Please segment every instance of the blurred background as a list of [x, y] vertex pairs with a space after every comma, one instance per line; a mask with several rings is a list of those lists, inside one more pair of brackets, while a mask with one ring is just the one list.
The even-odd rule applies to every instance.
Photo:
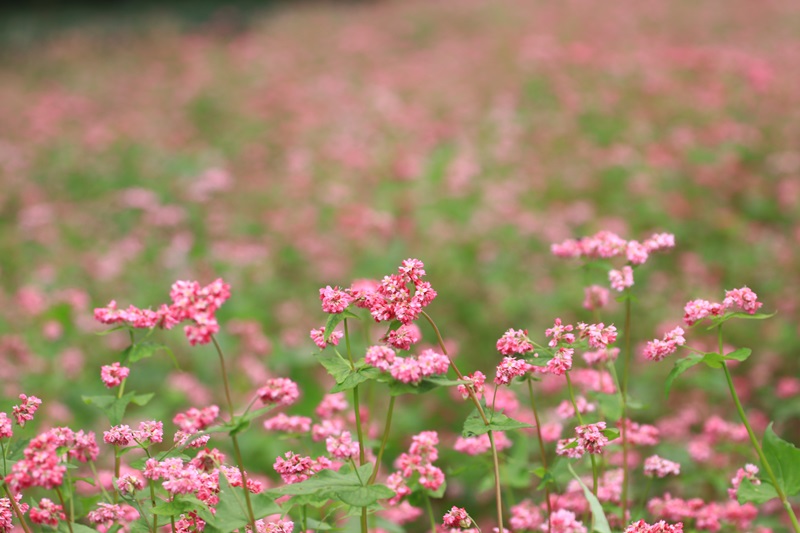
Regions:
[[[556, 316], [568, 321], [591, 319], [582, 308], [584, 286], [607, 283], [607, 275], [551, 256], [550, 243], [607, 229], [639, 241], [662, 230], [676, 234], [677, 247], [637, 270], [634, 337], [639, 344], [679, 323], [688, 299], [721, 300], [726, 289], [748, 285], [778, 317], [728, 328], [729, 342], [754, 348], [754, 356], [736, 372], [753, 405], [785, 423], [800, 413], [796, 392], [780, 398], [778, 386], [798, 388], [798, 306], [800, 278], [800, 6], [795, 0], [665, 1], [482, 1], [176, 2], [45, 2], [2, 9], [0, 29], [0, 377], [6, 398], [24, 392], [42, 397], [48, 421], [79, 427], [97, 416], [80, 394], [102, 393], [98, 366], [117, 360], [128, 335], [97, 336], [91, 310], [110, 301], [154, 308], [165, 301], [175, 279], [198, 279], [203, 285], [221, 276], [232, 285], [232, 298], [220, 311], [223, 345], [230, 356], [242, 402], [270, 375], [291, 375], [305, 388], [300, 412], [314, 406], [331, 382], [318, 385], [307, 376], [318, 372], [308, 331], [324, 324], [317, 288], [390, 274], [408, 256], [423, 260], [438, 297], [429, 310], [465, 367], [491, 374], [499, 359], [493, 344], [508, 327], [527, 328], [539, 340]], [[133, 369], [131, 390], [157, 391], [162, 399], [154, 415], [169, 420], [178, 409], [222, 400], [212, 348], [190, 348], [179, 331], [155, 334], [175, 351], [182, 373], [165, 356], [142, 361]], [[656, 418], [662, 405], [661, 382], [672, 363], [647, 364], [638, 356], [634, 390]], [[397, 451], [419, 430], [420, 404], [442, 405], [445, 394], [407, 399], [397, 427]], [[287, 443], [268, 442], [256, 427], [245, 445], [265, 473]], [[724, 381], [690, 375], [681, 385], [688, 391], [701, 382], [724, 398]], [[621, 304], [612, 304], [602, 317], [622, 327]], [[454, 431], [470, 409], [465, 406], [451, 418]], [[675, 409], [694, 398], [688, 393], [664, 408]], [[704, 344], [700, 329], [689, 344]]]

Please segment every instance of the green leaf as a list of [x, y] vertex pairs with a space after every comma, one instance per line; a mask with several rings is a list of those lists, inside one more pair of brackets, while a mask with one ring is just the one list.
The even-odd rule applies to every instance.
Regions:
[[497, 431], [507, 431], [517, 429], [534, 427], [533, 425], [515, 420], [501, 413], [493, 413], [490, 409], [486, 409], [485, 414], [489, 421], [489, 425], [485, 424], [477, 410], [473, 410], [473, 413], [465, 420], [462, 431], [462, 437], [468, 437], [477, 436], [486, 433], [490, 430]]
[[594, 524], [593, 532], [606, 533], [611, 533], [611, 530], [601, 504], [595, 495], [591, 492], [572, 468], [571, 465], [567, 464], [567, 468], [582, 488], [585, 497], [589, 503], [593, 518]]
[[329, 314], [326, 322], [325, 327], [324, 340], [327, 342], [338, 324], [347, 318], [351, 318], [355, 319], [360, 320], [359, 316], [345, 309], [342, 313], [334, 314]]
[[375, 484], [365, 487], [357, 487], [350, 489], [335, 490], [335, 494], [338, 499], [347, 504], [356, 507], [366, 507], [376, 502], [381, 499], [387, 499], [392, 497], [396, 494], [393, 490], [384, 485]]
[[112, 426], [120, 425], [128, 405], [134, 399], [135, 393], [129, 392], [119, 398], [109, 395], [87, 396], [82, 396], [83, 401], [89, 405], [94, 405], [104, 412]]
[[728, 313], [722, 316], [711, 318], [711, 325], [707, 327], [707, 330], [711, 330], [717, 327], [731, 319], [740, 318], [738, 319], [758, 320], [762, 320], [770, 318], [776, 315], [777, 311], [768, 314], [764, 313], [756, 313], [752, 314], [741, 312]]
[[96, 332], [95, 331], [95, 335], [100, 336], [106, 336], [112, 333], [125, 329], [131, 329], [131, 327], [126, 325], [118, 325], [102, 331]]
[[[127, 363], [134, 363], [142, 359], [151, 357], [160, 350], [168, 350], [168, 347], [162, 344], [151, 341], [142, 341], [131, 346], [124, 352], [127, 357]], [[123, 357], [124, 361], [126, 357]]]
[[307, 516], [306, 521], [307, 528], [310, 530], [317, 530], [321, 531], [326, 530], [332, 530], [336, 528], [324, 522], [315, 519]]
[[159, 516], [176, 517], [183, 514], [206, 507], [202, 502], [195, 498], [182, 497], [169, 501], [162, 501], [156, 504], [152, 509], [152, 513]]
[[765, 432], [763, 443], [763, 451], [768, 463], [776, 477], [778, 484], [788, 496], [793, 496], [800, 493], [800, 450], [792, 444], [782, 439], [776, 435], [770, 423]]
[[319, 353], [316, 357], [319, 362], [335, 380], [337, 384], [343, 382], [352, 370], [348, 362], [336, 353], [329, 351]]
[[752, 352], [751, 348], [740, 348], [736, 350], [727, 354], [723, 357], [727, 360], [744, 361], [749, 358]]
[[737, 491], [737, 498], [739, 503], [743, 504], [748, 502], [756, 504], [761, 504], [778, 497], [776, 490], [772, 485], [763, 481], [758, 485], [753, 484], [750, 479], [744, 478]]
[[148, 394], [135, 395], [132, 397], [131, 402], [139, 406], [144, 406], [148, 404], [150, 400], [154, 397], [154, 393], [146, 393]]
[[361, 383], [378, 377], [381, 373], [380, 369], [373, 367], [365, 367], [354, 371], [350, 371], [344, 379], [332, 388], [330, 392], [333, 393], [345, 391], [353, 389]]
[[692, 354], [675, 362], [674, 368], [667, 377], [665, 383], [665, 394], [668, 398], [671, 386], [676, 378], [690, 368], [698, 364], [702, 361], [704, 354]]
[[[97, 530], [85, 525], [78, 523], [73, 522], [71, 525], [71, 529], [73, 533], [97, 533]], [[57, 531], [61, 533], [69, 533], [70, 529], [67, 522], [59, 522]]]
[[[240, 487], [231, 487], [225, 478], [226, 488], [220, 494], [220, 500], [216, 508], [216, 513], [213, 517], [205, 518], [207, 524], [204, 531], [211, 533], [227, 533], [237, 530], [242, 531], [249, 522], [248, 514], [243, 491]], [[257, 494], [250, 494], [250, 499], [256, 521], [270, 514], [279, 514], [283, 512], [280, 506], [265, 492]]]
[[602, 434], [610, 440], [608, 441], [614, 440], [620, 437], [620, 432], [618, 429], [614, 428], [608, 428], [601, 431]]

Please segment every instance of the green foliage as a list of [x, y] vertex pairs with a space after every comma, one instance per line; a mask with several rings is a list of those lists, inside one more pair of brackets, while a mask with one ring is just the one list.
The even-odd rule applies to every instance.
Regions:
[[515, 420], [499, 412], [495, 413], [491, 409], [485, 408], [484, 411], [489, 423], [487, 425], [476, 408], [464, 422], [462, 430], [462, 436], [467, 437], [472, 437], [484, 434], [491, 430], [494, 431], [508, 431], [516, 429], [529, 428], [534, 427], [533, 425]]

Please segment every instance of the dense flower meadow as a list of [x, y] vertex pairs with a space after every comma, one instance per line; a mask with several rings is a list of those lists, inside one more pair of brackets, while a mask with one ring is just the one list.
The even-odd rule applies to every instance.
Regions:
[[190, 24], [177, 13], [82, 21], [39, 36], [11, 17], [0, 21], [0, 485], [0, 531], [421, 531], [774, 533], [799, 532], [800, 351], [800, 92], [800, 4], [792, 0], [705, 2], [566, 2], [386, 1], [291, 3], [266, 11], [224, 10], [204, 24]]

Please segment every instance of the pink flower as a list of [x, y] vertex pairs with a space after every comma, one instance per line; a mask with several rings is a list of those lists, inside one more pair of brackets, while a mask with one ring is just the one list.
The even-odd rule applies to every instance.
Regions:
[[516, 359], [507, 355], [496, 369], [496, 375], [493, 382], [498, 385], [509, 385], [517, 377], [521, 377], [527, 374], [533, 366], [521, 359]]
[[560, 376], [563, 375], [572, 368], [574, 350], [570, 348], [560, 347], [555, 353], [553, 358], [547, 362], [545, 369], [547, 373]]
[[343, 431], [338, 437], [330, 436], [326, 438], [326, 447], [329, 454], [337, 459], [348, 460], [355, 457], [359, 454], [359, 442], [352, 442], [352, 437], [349, 431]]
[[101, 379], [107, 388], [113, 388], [119, 386], [122, 382], [122, 381], [128, 377], [130, 370], [129, 368], [121, 366], [119, 362], [116, 362], [111, 365], [104, 365], [101, 369]]
[[480, 399], [484, 393], [486, 376], [481, 371], [476, 371], [464, 378], [471, 383], [465, 384], [460, 384], [456, 387], [463, 399], [467, 399], [469, 396], [468, 388], [471, 388], [477, 398]]
[[718, 303], [713, 303], [706, 300], [697, 299], [689, 302], [685, 305], [684, 322], [689, 326], [709, 316], [719, 316], [723, 314], [725, 309], [723, 305]]
[[13, 406], [12, 413], [16, 420], [16, 422], [20, 427], [24, 427], [27, 421], [32, 421], [35, 413], [43, 401], [33, 395], [29, 397], [24, 394], [20, 394], [19, 398], [23, 402], [19, 405]]
[[504, 355], [521, 354], [527, 353], [534, 350], [534, 346], [529, 340], [527, 330], [520, 330], [508, 329], [496, 343], [496, 347], [499, 352]]
[[127, 425], [117, 425], [119, 426], [114, 426], [109, 430], [104, 432], [104, 443], [117, 446], [128, 446], [134, 443], [134, 436], [131, 428]]
[[634, 285], [633, 271], [630, 266], [626, 265], [620, 270], [612, 269], [609, 273], [609, 279], [612, 288], [620, 292]]
[[319, 297], [322, 303], [322, 310], [327, 313], [336, 314], [342, 313], [349, 305], [353, 298], [344, 290], [338, 287], [333, 288], [329, 285], [324, 288], [319, 289]]
[[511, 507], [511, 515], [509, 523], [513, 531], [535, 530], [539, 528], [543, 522], [542, 511], [531, 501], [526, 499], [518, 504]]
[[173, 418], [173, 422], [183, 431], [189, 433], [195, 433], [203, 430], [212, 424], [219, 415], [219, 406], [212, 405], [199, 410], [193, 407], [184, 413], [179, 413]]
[[143, 445], [159, 443], [163, 442], [163, 422], [152, 420], [150, 421], [144, 421], [140, 423], [138, 431], [134, 431], [134, 437], [136, 441]]
[[575, 427], [575, 431], [577, 435], [579, 446], [583, 448], [590, 454], [601, 454], [602, 448], [609, 444], [609, 439], [602, 433], [606, 428], [606, 423], [602, 421], [592, 424]]
[[266, 420], [263, 423], [264, 429], [268, 431], [279, 431], [289, 433], [306, 433], [310, 431], [312, 421], [309, 417], [295, 416], [288, 416], [284, 413], [280, 413], [274, 417]]
[[320, 418], [329, 418], [335, 414], [347, 410], [348, 404], [343, 393], [334, 393], [325, 395], [315, 411]]
[[617, 335], [616, 327], [612, 325], [606, 327], [602, 322], [598, 324], [587, 324], [580, 322], [577, 329], [580, 333], [580, 339], [587, 338], [589, 347], [597, 349], [605, 349], [610, 344], [616, 341]]
[[675, 352], [679, 346], [685, 345], [684, 331], [681, 327], [677, 327], [665, 334], [662, 340], [655, 339], [648, 342], [643, 352], [646, 358], [655, 361], [660, 361], [669, 355]]
[[563, 342], [571, 345], [575, 340], [575, 336], [570, 332], [574, 329], [572, 325], [562, 325], [562, 322], [560, 318], [556, 318], [553, 327], [545, 330], [546, 337], [552, 337], [549, 343], [549, 347], [556, 347], [559, 343]]
[[757, 295], [750, 289], [746, 287], [741, 287], [743, 288], [726, 291], [725, 299], [723, 301], [723, 306], [727, 309], [737, 308], [750, 314], [754, 314], [763, 304], [757, 301]]
[[644, 245], [650, 253], [675, 247], [675, 238], [673, 234], [665, 233], [661, 233], [659, 234], [654, 234], [648, 239], [644, 241]]
[[[638, 520], [640, 521], [633, 523], [626, 528], [624, 533], [683, 533], [683, 524], [680, 523], [673, 525], [668, 524], [663, 520], [651, 525], [642, 520]], [[716, 529], [712, 529], [713, 532]]]
[[465, 529], [470, 527], [472, 522], [471, 519], [465, 509], [454, 506], [443, 517], [443, 523], [444, 527]]
[[417, 343], [421, 338], [421, 333], [418, 326], [412, 323], [407, 325], [402, 325], [395, 330], [390, 331], [384, 339], [386, 343], [398, 349], [405, 350], [409, 350], [412, 344]]
[[604, 308], [608, 303], [610, 294], [607, 288], [597, 285], [593, 285], [585, 288], [585, 298], [583, 304], [584, 308], [591, 311]]
[[30, 509], [30, 518], [32, 523], [47, 525], [53, 527], [57, 527], [60, 521], [66, 520], [66, 516], [63, 511], [63, 507], [46, 498], [40, 500], [38, 509], [35, 507]]
[[145, 485], [145, 482], [137, 476], [132, 474], [126, 474], [117, 479], [116, 482], [117, 487], [121, 494], [129, 495], [133, 495], [136, 491], [144, 489]]
[[325, 327], [321, 327], [320, 329], [312, 329], [310, 333], [310, 337], [319, 348], [322, 349], [329, 345], [338, 345], [339, 341], [344, 336], [343, 332], [336, 330], [331, 334], [327, 341], [325, 339]]
[[0, 439], [4, 438], [8, 438], [10, 439], [13, 435], [12, 423], [5, 412], [0, 412]]
[[574, 459], [582, 457], [587, 452], [576, 438], [571, 438], [569, 439], [559, 439], [556, 446], [556, 454], [559, 455]]
[[540, 530], [545, 532], [550, 531], [553, 533], [586, 533], [587, 529], [583, 526], [582, 522], [578, 521], [574, 513], [565, 509], [559, 509], [551, 514], [549, 518], [549, 530], [547, 522], [540, 526]]
[[[491, 448], [491, 444], [487, 434], [483, 434], [475, 437], [458, 437], [453, 447], [454, 450], [472, 456], [480, 455], [488, 452]], [[506, 436], [504, 432], [494, 432], [495, 446], [498, 452], [510, 448], [512, 444], [511, 440]]]
[[285, 483], [290, 484], [298, 483], [307, 479], [322, 470], [330, 468], [332, 465], [330, 461], [322, 456], [315, 460], [310, 457], [303, 457], [291, 452], [286, 452], [284, 458], [278, 457], [273, 466], [275, 470], [281, 477]]
[[300, 392], [296, 383], [287, 378], [274, 378], [267, 381], [266, 385], [258, 389], [257, 394], [262, 402], [267, 405], [278, 405], [287, 406], [292, 404], [300, 397]]
[[739, 468], [734, 478], [731, 479], [732, 487], [728, 489], [728, 495], [732, 500], [736, 500], [738, 495], [738, 489], [744, 479], [748, 479], [754, 485], [761, 485], [761, 480], [756, 477], [759, 471], [758, 467], [752, 464], [746, 464], [744, 468]]
[[680, 464], [660, 457], [656, 454], [645, 459], [644, 466], [644, 472], [646, 476], [655, 476], [659, 478], [663, 478], [669, 475], [680, 475]]
[[365, 360], [366, 363], [383, 371], [387, 371], [395, 360], [396, 355], [393, 349], [386, 346], [376, 345], [367, 349]]

